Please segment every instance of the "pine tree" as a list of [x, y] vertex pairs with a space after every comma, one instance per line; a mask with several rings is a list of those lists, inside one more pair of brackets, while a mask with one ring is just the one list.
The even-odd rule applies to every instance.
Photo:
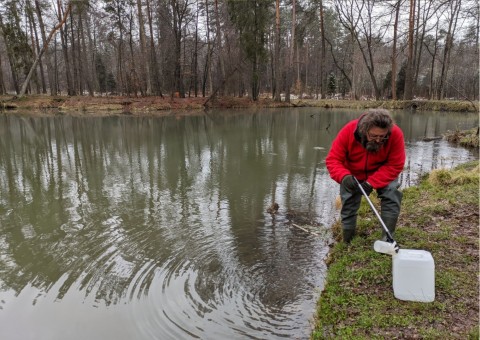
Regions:
[[336, 78], [335, 74], [331, 73], [330, 73], [328, 77], [328, 84], [327, 86], [328, 94], [332, 95], [332, 94], [336, 93], [336, 87], [337, 89], [336, 82]]
[[268, 7], [270, 2], [266, 0], [251, 0], [241, 1], [229, 0], [228, 3], [231, 19], [236, 26], [239, 33], [241, 46], [245, 53], [246, 57], [251, 63], [251, 96], [254, 101], [258, 99], [259, 91], [259, 65], [267, 59], [266, 40], [266, 36], [269, 14]]

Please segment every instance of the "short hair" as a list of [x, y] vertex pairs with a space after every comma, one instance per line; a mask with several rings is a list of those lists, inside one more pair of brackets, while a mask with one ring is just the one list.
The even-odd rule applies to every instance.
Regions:
[[392, 119], [388, 110], [384, 109], [369, 109], [365, 114], [358, 123], [358, 129], [360, 133], [364, 135], [373, 127], [378, 127], [384, 129], [388, 129], [389, 133], [392, 128], [394, 123]]

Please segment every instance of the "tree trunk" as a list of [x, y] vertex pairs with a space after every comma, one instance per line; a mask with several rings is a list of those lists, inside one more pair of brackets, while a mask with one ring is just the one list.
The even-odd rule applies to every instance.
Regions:
[[257, 57], [254, 57], [252, 61], [252, 72], [251, 91], [251, 97], [253, 101], [257, 101], [258, 100], [259, 90], [259, 83], [258, 68]]
[[[4, 81], [3, 73], [3, 69], [4, 68], [0, 67], [0, 95], [2, 95], [6, 94], [6, 89]], [[0, 65], [2, 65], [2, 56], [0, 53]]]
[[437, 25], [435, 34], [435, 38], [433, 50], [432, 52], [427, 45], [426, 47], [427, 51], [428, 51], [432, 58], [431, 64], [430, 75], [429, 99], [433, 100], [436, 96], [436, 95], [435, 91], [436, 87], [434, 84], [435, 64], [436, 57], [438, 49], [438, 36], [439, 26]]
[[[88, 51], [87, 58], [90, 62], [89, 73], [89, 78], [91, 83], [91, 87], [95, 90], [99, 88], [97, 77], [96, 69], [95, 64], [96, 66], [95, 43], [95, 36], [92, 37], [92, 34], [90, 26], [90, 19], [88, 15], [85, 17], [86, 23], [86, 32], [88, 40]], [[94, 29], [94, 35], [95, 33], [95, 27]]]
[[448, 71], [450, 63], [450, 58], [451, 50], [453, 46], [453, 39], [456, 29], [457, 22], [461, 4], [461, 0], [457, 0], [450, 3], [452, 9], [447, 33], [445, 40], [444, 54], [440, 78], [439, 90], [438, 92], [440, 101], [444, 98], [445, 94], [445, 85]]
[[274, 69], [275, 80], [274, 102], [281, 102], [281, 79], [280, 56], [280, 43], [281, 39], [280, 32], [280, 0], [276, 0], [276, 15], [275, 36], [275, 40], [274, 65], [275, 63]]
[[361, 44], [359, 37], [355, 33], [355, 36], [356, 40], [361, 52], [370, 77], [375, 94], [376, 100], [378, 100], [380, 96], [380, 90], [377, 83], [375, 75], [375, 65], [373, 59], [371, 41], [368, 37], [367, 40], [367, 45], [368, 59], [366, 53], [364, 49]]
[[[46, 54], [44, 59], [46, 66], [49, 85], [50, 95], [55, 96], [57, 93], [57, 91], [54, 79], [54, 69], [52, 65], [50, 56], [47, 49]], [[43, 20], [43, 16], [42, 16], [40, 4], [38, 0], [35, 0], [35, 9], [37, 16], [39, 25], [42, 38], [42, 43], [44, 47], [47, 43], [47, 38], [45, 30], [45, 26]], [[48, 45], [47, 48], [48, 50]]]
[[181, 99], [185, 97], [182, 74], [181, 55], [182, 29], [183, 21], [187, 8], [188, 2], [186, 1], [180, 5], [178, 0], [170, 0], [172, 10], [173, 20], [174, 49], [175, 60], [174, 65], [174, 90]]
[[[50, 33], [47, 39], [47, 44], [44, 45], [41, 50], [33, 64], [22, 86], [19, 96], [20, 97], [24, 96], [27, 87], [31, 77], [41, 57], [47, 48], [50, 41], [52, 37], [55, 33], [57, 31], [64, 25], [69, 14], [71, 10], [71, 3], [69, 3], [65, 13], [63, 16], [63, 18], [60, 22], [60, 23], [55, 26]], [[57, 3], [60, 5], [60, 2]], [[59, 10], [60, 12], [60, 7]]]
[[198, 95], [198, 87], [197, 83], [198, 79], [198, 26], [199, 21], [197, 20], [199, 19], [198, 0], [197, 0], [196, 5], [196, 10], [195, 29], [194, 48], [192, 57], [191, 74], [190, 78], [189, 95], [190, 98], [190, 92], [193, 86], [194, 96], [195, 97], [199, 96]]
[[[216, 27], [217, 32], [216, 39], [216, 46], [218, 53], [218, 60], [220, 68], [219, 77], [219, 84], [224, 84], [223, 79], [224, 79], [226, 75], [224, 57], [222, 39], [222, 32], [220, 24], [220, 16], [218, 8], [218, 0], [215, 0], [215, 5]], [[223, 85], [221, 89], [220, 87], [220, 95], [224, 95], [224, 90]]]
[[[33, 7], [31, 5], [30, 1], [26, 1], [26, 11], [28, 15], [29, 20], [31, 24], [31, 32], [32, 48], [34, 59], [37, 54], [39, 54], [41, 49], [40, 46], [37, 28], [33, 11]], [[45, 74], [42, 60], [40, 57], [39, 63], [41, 87], [41, 93], [45, 94], [47, 93], [46, 89]], [[40, 90], [38, 82], [38, 73], [36, 73], [34, 78], [37, 78], [36, 83], [37, 89], [37, 93], [40, 93]]]
[[321, 48], [320, 71], [320, 87], [321, 97], [322, 99], [326, 97], [326, 88], [325, 84], [326, 74], [325, 66], [326, 52], [326, 42], [325, 33], [324, 12], [323, 1], [321, 0], [319, 5], [320, 7], [320, 19], [321, 41]]
[[80, 10], [78, 18], [79, 24], [78, 30], [80, 35], [79, 40], [79, 45], [81, 42], [81, 54], [79, 55], [81, 63], [84, 65], [85, 71], [82, 72], [82, 77], [86, 84], [88, 92], [90, 96], [94, 96], [94, 89], [93, 82], [91, 78], [91, 73], [92, 75], [91, 68], [93, 67], [94, 63], [88, 59], [88, 55], [87, 50], [85, 38], [84, 21], [82, 14], [84, 10]]
[[286, 87], [285, 102], [289, 103], [290, 101], [290, 90], [292, 85], [293, 65], [294, 56], [295, 50], [295, 37], [296, 15], [296, 0], [292, 0], [292, 18], [291, 39], [291, 43], [288, 61], [287, 76], [286, 83]]
[[397, 43], [398, 24], [401, 0], [398, 0], [395, 6], [395, 18], [394, 25], [393, 46], [392, 55], [391, 78], [391, 86], [392, 100], [397, 100], [396, 91], [396, 78], [397, 72], [396, 65]]
[[146, 95], [152, 95], [152, 90], [150, 70], [150, 65], [146, 51], [146, 41], [143, 14], [141, 0], [137, 0], [138, 18], [139, 23], [140, 43], [142, 58], [141, 65], [145, 74], [146, 84]]
[[139, 90], [142, 96], [144, 96], [144, 87], [140, 85], [136, 69], [136, 59], [134, 54], [133, 39], [133, 26], [134, 20], [131, 15], [129, 18], [129, 33], [128, 31], [129, 39], [129, 43], [131, 59], [130, 66], [129, 74], [130, 82], [130, 88], [135, 97], [139, 96], [137, 95]]
[[74, 15], [70, 14], [70, 33], [71, 39], [70, 37], [71, 45], [71, 58], [73, 73], [73, 85], [76, 93], [82, 95], [83, 95], [83, 90], [79, 80], [80, 71], [79, 68], [79, 64], [78, 48], [77, 46], [78, 42], [76, 42], [74, 28], [73, 16]]
[[409, 100], [413, 99], [413, 85], [414, 87], [413, 80], [413, 59], [414, 41], [413, 36], [414, 38], [415, 10], [415, 0], [410, 0], [409, 28], [408, 33], [408, 51], [406, 71], [405, 79], [404, 92], [404, 100]]
[[[62, 49], [65, 61], [65, 71], [67, 83], [67, 91], [68, 95], [75, 95], [75, 90], [73, 86], [72, 79], [70, 60], [68, 52], [68, 37], [67, 28], [63, 29], [63, 24], [60, 28], [60, 33]], [[65, 24], [68, 17], [63, 14], [62, 2], [61, 0], [57, 0], [58, 13], [57, 16], [59, 20], [63, 17], [64, 19]], [[68, 8], [67, 8], [70, 13], [69, 6]]]
[[212, 66], [212, 62], [213, 48], [210, 39], [210, 17], [209, 13], [208, 0], [205, 0], [206, 25], [207, 35], [207, 66], [206, 70], [207, 74], [206, 77], [208, 80], [209, 89], [209, 93], [213, 92]]
[[150, 7], [150, 0], [146, 0], [148, 19], [149, 30], [150, 36], [150, 62], [153, 78], [154, 81], [152, 85], [153, 89], [153, 93], [162, 97], [163, 99], [163, 95], [161, 89], [162, 84], [157, 59], [154, 40], [153, 27], [152, 13]]

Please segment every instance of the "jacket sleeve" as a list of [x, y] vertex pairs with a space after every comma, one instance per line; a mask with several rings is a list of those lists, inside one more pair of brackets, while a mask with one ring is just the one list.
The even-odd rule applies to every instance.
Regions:
[[342, 183], [341, 182], [344, 176], [351, 174], [351, 173], [345, 166], [346, 159], [350, 141], [350, 135], [353, 135], [353, 131], [351, 131], [351, 124], [348, 124], [342, 128], [334, 140], [331, 147], [329, 152], [325, 160], [327, 169], [330, 175], [330, 177], [338, 183]]
[[387, 160], [376, 172], [368, 177], [368, 182], [376, 189], [385, 187], [391, 182], [396, 179], [403, 170], [406, 158], [403, 131], [396, 125], [390, 137], [389, 143], [391, 143], [391, 148]]

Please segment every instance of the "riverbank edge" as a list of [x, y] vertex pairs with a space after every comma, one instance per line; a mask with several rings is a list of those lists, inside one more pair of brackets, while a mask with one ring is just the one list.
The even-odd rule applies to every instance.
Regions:
[[428, 303], [400, 301], [394, 298], [392, 283], [392, 256], [376, 253], [373, 249], [373, 242], [382, 236], [379, 224], [364, 199], [359, 213], [357, 235], [349, 246], [341, 243], [341, 227], [339, 221], [332, 227], [337, 243], [331, 248], [327, 262], [328, 268], [325, 287], [318, 301], [317, 313], [311, 339], [373, 339], [400, 338], [445, 339], [450, 338], [479, 339], [479, 277], [479, 161], [474, 161], [459, 166], [452, 170], [434, 170], [423, 178], [417, 186], [405, 189], [402, 210], [395, 238], [403, 249], [423, 249], [431, 252], [435, 262], [435, 281], [436, 297], [434, 302]]
[[31, 95], [20, 98], [5, 95], [0, 97], [0, 111], [6, 113], [10, 112], [14, 113], [28, 111], [33, 114], [54, 115], [115, 115], [119, 114], [142, 115], [163, 115], [178, 114], [190, 114], [201, 113], [208, 109], [230, 109], [253, 108], [259, 109], [272, 108], [315, 107], [330, 109], [357, 109], [382, 108], [394, 110], [437, 111], [460, 112], [479, 112], [479, 102], [445, 100], [441, 101], [435, 100], [387, 101], [351, 100], [337, 100], [293, 99], [290, 103], [276, 102], [269, 98], [261, 98], [257, 101], [252, 101], [247, 97], [219, 97], [207, 102], [207, 98], [199, 97], [182, 98], [162, 97], [155, 96], [145, 97], [101, 96], [96, 97], [86, 96], [61, 96]]

